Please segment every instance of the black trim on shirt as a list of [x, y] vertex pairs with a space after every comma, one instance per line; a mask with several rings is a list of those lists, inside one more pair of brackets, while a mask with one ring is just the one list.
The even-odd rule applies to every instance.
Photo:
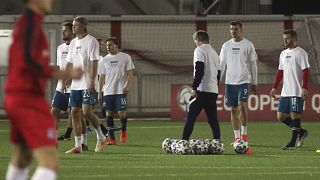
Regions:
[[197, 61], [195, 64], [195, 74], [192, 86], [193, 88], [193, 90], [197, 90], [197, 89], [199, 86], [204, 75], [204, 62]]

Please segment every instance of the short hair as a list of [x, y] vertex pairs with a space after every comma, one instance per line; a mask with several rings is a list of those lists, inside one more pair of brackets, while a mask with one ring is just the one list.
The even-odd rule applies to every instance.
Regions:
[[289, 33], [290, 37], [297, 38], [297, 32], [293, 29], [288, 29], [284, 31], [283, 34], [288, 35]]
[[242, 28], [242, 23], [241, 22], [237, 20], [238, 21], [231, 21], [229, 24], [229, 25], [236, 26], [238, 25], [240, 28], [241, 30]]
[[63, 26], [69, 27], [72, 31], [73, 24], [71, 22], [67, 21], [63, 23]]
[[88, 22], [86, 18], [81, 16], [78, 16], [74, 18], [74, 21], [80, 22], [82, 24], [86, 26], [87, 24], [88, 26]]
[[106, 39], [106, 42], [111, 41], [116, 45], [120, 44], [119, 43], [117, 38], [115, 37], [110, 37]]
[[200, 31], [196, 31], [193, 36], [193, 39], [196, 40], [209, 43], [209, 37], [208, 33], [202, 30], [198, 30]]

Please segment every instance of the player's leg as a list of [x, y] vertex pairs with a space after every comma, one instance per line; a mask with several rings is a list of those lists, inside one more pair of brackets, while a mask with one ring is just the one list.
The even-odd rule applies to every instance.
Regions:
[[83, 115], [85, 119], [89, 119], [93, 126], [97, 135], [97, 142], [95, 150], [95, 152], [101, 152], [103, 149], [106, 142], [105, 143], [106, 138], [101, 129], [99, 117], [93, 112], [93, 106], [98, 103], [98, 96], [97, 92], [93, 93], [91, 93], [85, 90], [84, 92], [83, 90], [83, 100], [82, 107]]
[[196, 119], [200, 113], [204, 106], [205, 97], [204, 99], [202, 93], [199, 93], [197, 97], [195, 98], [190, 99], [189, 108], [186, 121], [184, 127], [182, 136], [182, 140], [189, 140], [190, 137], [193, 131], [194, 126]]
[[116, 109], [118, 112], [119, 117], [121, 122], [121, 128], [120, 141], [121, 143], [125, 143], [127, 139], [127, 118], [128, 120], [126, 108], [127, 108], [127, 98], [126, 94], [122, 94], [120, 95], [116, 95]]
[[247, 142], [247, 133], [248, 115], [248, 106], [247, 104], [249, 91], [248, 90], [249, 85], [245, 83], [245, 84], [238, 85], [238, 89], [237, 87], [238, 93], [238, 101], [239, 107], [238, 105], [239, 111], [239, 118], [241, 126], [241, 139]]
[[18, 180], [16, 179], [22, 180], [26, 180], [28, 177], [29, 170], [28, 167], [30, 165], [32, 157], [32, 155], [31, 151], [27, 148], [25, 144], [21, 143], [22, 144], [13, 144], [12, 153], [12, 158], [7, 170], [6, 175], [6, 180]]
[[69, 103], [70, 93], [65, 93], [64, 95], [66, 96], [65, 101], [63, 106], [66, 112], [67, 110], [68, 114], [68, 126], [66, 130], [64, 135], [59, 136], [58, 139], [60, 141], [71, 140], [71, 133], [73, 129], [72, 124], [71, 107], [70, 108]]
[[88, 121], [84, 119], [82, 113], [81, 114], [81, 119], [82, 127], [81, 138], [82, 142], [81, 140], [81, 146], [83, 151], [87, 151], [88, 149], [88, 143], [87, 134], [87, 130], [86, 126], [87, 128], [86, 121]]
[[32, 180], [44, 180], [42, 179], [50, 180], [54, 180], [58, 177], [57, 176], [56, 174], [59, 166], [58, 154], [57, 150], [55, 146], [46, 146], [48, 147], [43, 147], [37, 148], [33, 150], [33, 155], [36, 159], [38, 163], [38, 166], [35, 171], [31, 179]]
[[115, 114], [114, 112], [116, 108], [115, 105], [115, 95], [107, 95], [103, 97], [103, 99], [105, 106], [106, 114], [106, 118], [105, 118], [107, 126], [109, 129], [109, 139], [107, 143], [109, 145], [114, 145], [116, 144], [114, 130], [114, 119], [113, 119]]
[[292, 128], [296, 130], [297, 136], [296, 147], [302, 147], [303, 144], [305, 140], [308, 135], [308, 131], [302, 128], [301, 127], [301, 115], [303, 111], [304, 102], [301, 97], [292, 97], [291, 100], [291, 110], [290, 115], [292, 119]]
[[226, 84], [225, 87], [225, 104], [229, 107], [231, 107], [231, 123], [233, 128], [234, 134], [234, 138], [232, 143], [232, 145], [235, 140], [240, 139], [240, 124], [239, 115], [238, 102], [237, 87], [236, 85], [232, 85]]
[[207, 93], [207, 102], [205, 106], [204, 105], [204, 109], [208, 119], [208, 122], [211, 128], [213, 136], [213, 139], [220, 139], [220, 129], [219, 122], [217, 116], [217, 108], [216, 104], [217, 98], [217, 94], [211, 93]]
[[74, 133], [75, 143], [75, 147], [65, 152], [68, 154], [79, 153], [83, 152], [82, 151], [81, 145], [82, 141], [81, 135], [82, 131], [82, 124], [81, 120], [82, 116], [81, 112], [82, 100], [82, 91], [78, 90], [71, 90], [70, 97], [71, 113], [73, 129]]

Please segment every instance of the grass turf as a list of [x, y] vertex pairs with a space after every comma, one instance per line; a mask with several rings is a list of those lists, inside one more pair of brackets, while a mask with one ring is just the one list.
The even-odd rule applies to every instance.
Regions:
[[[190, 179], [235, 179], [258, 180], [264, 179], [281, 180], [288, 179], [292, 180], [299, 179], [320, 179], [320, 154], [315, 154], [315, 149], [320, 146], [320, 123], [302, 123], [304, 128], [309, 129], [309, 136], [306, 140], [304, 147], [293, 151], [284, 151], [279, 148], [285, 145], [290, 137], [290, 130], [282, 124], [278, 123], [256, 122], [251, 122], [248, 129], [249, 133], [249, 146], [256, 152], [252, 155], [237, 155], [229, 144], [230, 144], [233, 134], [230, 123], [221, 123], [222, 140], [225, 142], [225, 152], [221, 155], [168, 155], [163, 152], [161, 148], [162, 141], [167, 137], [180, 138], [182, 131], [183, 123], [179, 122], [161, 121], [130, 121], [128, 129], [128, 141], [124, 145], [117, 141], [118, 145], [114, 146], [107, 146], [103, 153], [95, 153], [94, 150], [96, 138], [93, 132], [89, 134], [89, 151], [82, 154], [68, 155], [63, 152], [74, 146], [74, 141], [65, 141], [59, 143], [59, 152], [61, 163], [59, 174], [59, 179], [71, 180], [76, 179], [114, 179], [118, 180], [127, 179], [135, 180], [150, 179], [154, 180], [161, 179], [167, 180], [172, 179], [176, 180], [181, 179], [185, 180]], [[1, 139], [0, 150], [0, 179], [4, 178], [7, 166], [10, 159], [11, 151], [8, 134], [8, 122], [0, 122], [0, 135]], [[197, 122], [193, 133], [192, 138], [210, 138], [211, 134], [207, 123], [203, 122]], [[64, 133], [66, 123], [62, 122], [60, 125], [60, 134]], [[33, 161], [30, 175], [36, 166], [34, 161]], [[119, 138], [118, 132], [115, 137]]]

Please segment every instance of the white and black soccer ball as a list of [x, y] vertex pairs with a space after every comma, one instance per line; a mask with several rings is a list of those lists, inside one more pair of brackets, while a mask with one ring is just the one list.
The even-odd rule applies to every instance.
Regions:
[[168, 153], [172, 153], [172, 150], [171, 145], [173, 141], [173, 139], [171, 138], [167, 138], [163, 141], [162, 146], [162, 150], [163, 148], [164, 152]]
[[198, 139], [200, 140], [190, 140], [189, 142], [192, 152], [192, 154], [196, 154], [198, 155], [203, 154], [207, 154], [208, 150], [208, 149], [207, 145], [206, 145], [204, 140]]
[[176, 144], [175, 149], [176, 147], [175, 152], [175, 154], [182, 155], [192, 154], [191, 153], [191, 149], [189, 145], [189, 142], [186, 140], [179, 140]]
[[211, 154], [222, 154], [224, 151], [224, 144], [222, 140], [218, 139], [213, 139], [212, 141], [211, 139], [211, 144], [209, 145], [211, 145], [208, 150], [208, 153]]
[[172, 154], [176, 154], [176, 153], [177, 147], [176, 149], [177, 144], [179, 141], [180, 140], [173, 139], [171, 145], [171, 150]]
[[233, 146], [236, 153], [240, 154], [244, 154], [246, 153], [248, 149], [248, 145], [247, 142], [244, 141], [240, 139], [236, 141], [233, 143]]

